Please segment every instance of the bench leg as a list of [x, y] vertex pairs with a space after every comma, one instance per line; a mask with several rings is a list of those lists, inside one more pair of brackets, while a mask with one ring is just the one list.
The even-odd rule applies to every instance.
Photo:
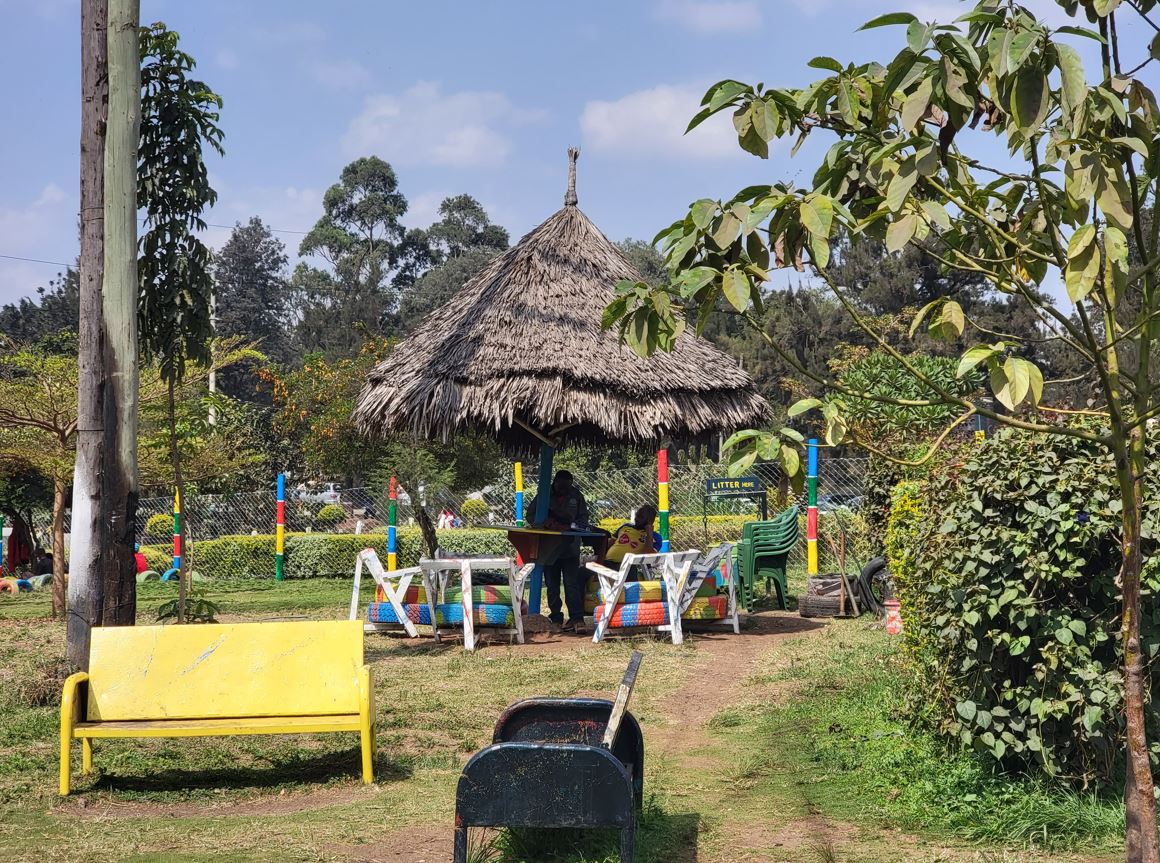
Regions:
[[454, 839], [453, 863], [468, 863], [468, 828], [465, 826], [459, 826], [455, 828]]
[[621, 850], [620, 855], [621, 863], [633, 863], [634, 849], [634, 827], [630, 825], [622, 830], [621, 839]]
[[92, 771], [92, 743], [90, 738], [84, 737], [82, 740], [82, 774], [90, 774]]
[[360, 734], [361, 744], [362, 776], [364, 784], [371, 784], [374, 780], [373, 762], [375, 746], [375, 731], [374, 724], [364, 724], [364, 726]]
[[62, 722], [60, 745], [60, 762], [59, 791], [61, 796], [68, 796], [70, 792], [71, 766], [71, 754], [70, 750], [71, 738], [71, 728]]

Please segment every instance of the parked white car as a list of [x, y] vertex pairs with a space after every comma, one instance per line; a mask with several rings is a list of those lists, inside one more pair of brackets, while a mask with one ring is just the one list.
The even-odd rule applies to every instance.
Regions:
[[327, 483], [320, 489], [310, 489], [304, 486], [299, 486], [295, 491], [294, 495], [297, 500], [304, 502], [324, 505], [329, 504], [341, 505], [341, 495], [339, 486], [335, 483]]

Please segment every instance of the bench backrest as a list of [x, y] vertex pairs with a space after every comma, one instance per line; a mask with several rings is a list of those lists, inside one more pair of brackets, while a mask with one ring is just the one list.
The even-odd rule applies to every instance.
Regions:
[[363, 626], [361, 621], [296, 621], [238, 624], [105, 627], [93, 628], [90, 654], [87, 719], [93, 721], [185, 719], [352, 714], [360, 712], [359, 675], [363, 662]]

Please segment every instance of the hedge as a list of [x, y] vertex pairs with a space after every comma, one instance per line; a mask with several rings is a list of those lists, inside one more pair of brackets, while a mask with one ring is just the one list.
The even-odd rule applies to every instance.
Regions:
[[[365, 548], [374, 548], [385, 564], [387, 553], [386, 533], [373, 532], [359, 535], [348, 534], [288, 533], [285, 542], [286, 576], [292, 578], [351, 575], [358, 552]], [[190, 557], [198, 571], [209, 578], [241, 578], [274, 576], [275, 539], [273, 535], [227, 535], [215, 539], [198, 541], [190, 544]], [[437, 531], [441, 547], [470, 554], [507, 554], [511, 547], [502, 531], [492, 530], [452, 529]], [[399, 527], [396, 533], [400, 566], [413, 566], [426, 552], [419, 527]], [[171, 566], [172, 552], [168, 545], [141, 546], [151, 567], [163, 572]]]
[[[952, 741], [991, 755], [1001, 768], [1042, 773], [1081, 788], [1115, 787], [1122, 781], [1124, 760], [1119, 587], [1120, 492], [1111, 455], [1087, 441], [1006, 430], [977, 447], [965, 463], [921, 486], [901, 486], [896, 493], [886, 543], [904, 611], [904, 641], [913, 678], [911, 707]], [[1145, 502], [1143, 542], [1145, 565], [1140, 627], [1152, 692], [1160, 692], [1160, 564], [1160, 499], [1151, 494]], [[1160, 764], [1160, 705], [1152, 699], [1146, 713], [1153, 768]], [[1160, 439], [1148, 437], [1148, 488], [1160, 483]]]

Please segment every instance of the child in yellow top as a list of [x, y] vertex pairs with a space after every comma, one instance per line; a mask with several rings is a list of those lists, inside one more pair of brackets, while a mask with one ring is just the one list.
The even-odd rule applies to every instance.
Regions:
[[606, 564], [619, 565], [626, 554], [650, 554], [656, 552], [653, 529], [653, 524], [657, 515], [656, 507], [645, 505], [637, 509], [633, 522], [621, 525], [617, 530], [605, 558]]

